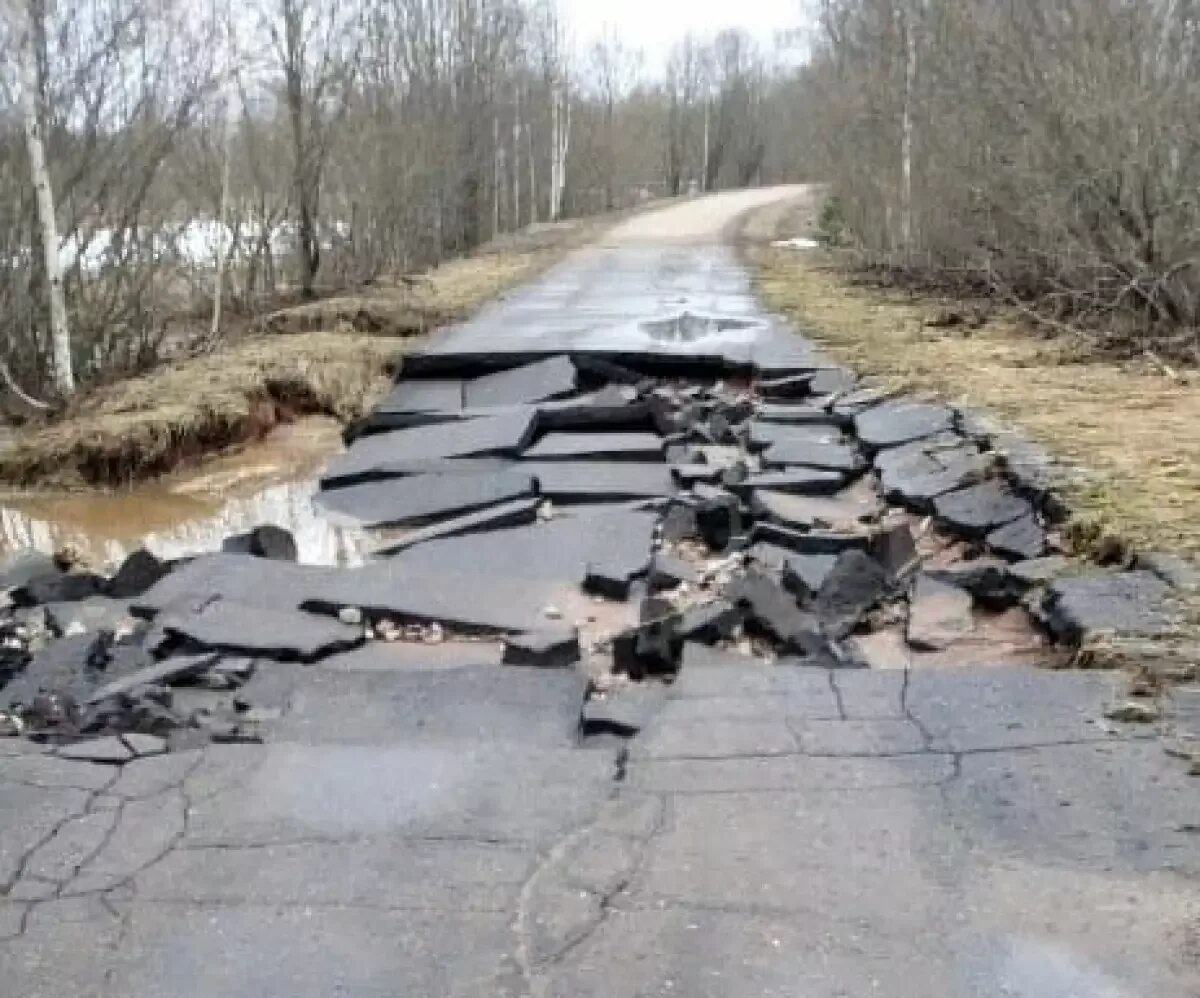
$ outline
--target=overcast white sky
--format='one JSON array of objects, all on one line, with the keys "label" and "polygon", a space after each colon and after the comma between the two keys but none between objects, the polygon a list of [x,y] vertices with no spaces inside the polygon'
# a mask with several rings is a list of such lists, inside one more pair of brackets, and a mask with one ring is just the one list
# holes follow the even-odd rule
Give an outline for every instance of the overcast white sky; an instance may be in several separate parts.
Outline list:
[{"label": "overcast white sky", "polygon": [[581,52],[601,36],[606,24],[613,27],[628,48],[643,48],[646,54],[646,69],[653,73],[659,69],[673,43],[689,32],[700,38],[709,37],[730,26],[743,28],[762,41],[770,42],[776,32],[796,28],[803,23],[803,0],[560,0],[562,9],[568,18]]}]

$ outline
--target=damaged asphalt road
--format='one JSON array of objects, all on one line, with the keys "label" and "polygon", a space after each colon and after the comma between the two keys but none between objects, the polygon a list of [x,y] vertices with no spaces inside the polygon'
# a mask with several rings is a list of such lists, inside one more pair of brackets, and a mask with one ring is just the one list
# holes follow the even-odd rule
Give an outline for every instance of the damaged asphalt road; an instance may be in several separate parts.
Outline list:
[{"label": "damaged asphalt road", "polygon": [[[137,998],[390,996],[648,996],[1190,998],[1200,990],[1200,835],[1196,787],[1150,725],[1124,726],[1105,717],[1157,712],[1154,700],[1124,702],[1118,676],[1052,670],[1102,631],[1159,639],[1176,625],[1163,567],[1083,572],[1058,552],[1055,497],[962,412],[864,387],[761,312],[718,233],[743,210],[787,192],[759,191],[699,200],[642,217],[434,343],[326,470],[317,504],[378,533],[377,556],[359,568],[299,565],[287,532],[267,527],[182,564],[138,553],[110,579],[29,556],[7,565],[12,604],[0,626],[0,870],[1,993]],[[1196,696],[1178,690],[1176,735],[1200,718]]]}]

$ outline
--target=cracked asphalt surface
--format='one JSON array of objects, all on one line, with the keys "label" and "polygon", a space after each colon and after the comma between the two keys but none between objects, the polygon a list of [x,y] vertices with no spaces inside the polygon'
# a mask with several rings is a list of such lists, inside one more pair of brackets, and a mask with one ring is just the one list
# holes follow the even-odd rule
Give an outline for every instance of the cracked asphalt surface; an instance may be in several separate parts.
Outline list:
[{"label": "cracked asphalt surface", "polygon": [[[44,755],[25,742],[0,741],[0,995],[124,998],[396,996],[786,998],[975,998],[1191,998],[1200,993],[1200,809],[1194,789],[1153,737],[1114,733],[1100,719],[1115,683],[1107,676],[1012,667],[895,671],[697,665],[684,668],[655,718],[632,742],[579,743],[577,727],[585,680],[574,672],[476,667],[414,669],[372,646],[310,666],[278,666],[279,696],[286,709],[263,745],[218,745],[106,767]],[[744,309],[745,277],[717,239],[741,211],[786,191],[728,194],[646,215],[444,340],[447,351],[473,351],[488,323],[517,338],[538,299],[549,313],[603,311],[617,270],[653,264],[648,299],[629,313],[679,308],[677,298],[720,313]],[[584,336],[565,317],[556,337]]]}]

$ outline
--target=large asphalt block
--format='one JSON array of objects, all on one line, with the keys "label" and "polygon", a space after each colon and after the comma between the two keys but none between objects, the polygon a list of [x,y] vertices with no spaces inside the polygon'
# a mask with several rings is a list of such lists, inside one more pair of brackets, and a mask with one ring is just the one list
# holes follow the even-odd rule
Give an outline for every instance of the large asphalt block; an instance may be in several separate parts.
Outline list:
[{"label": "large asphalt block", "polygon": [[367,482],[345,488],[323,491],[315,498],[319,505],[330,512],[344,516],[369,527],[399,526],[441,516],[447,516],[534,495],[536,482],[529,475],[514,470],[473,474],[430,474]]},{"label": "large asphalt block", "polygon": [[381,413],[438,413],[457,414],[463,409],[463,381],[459,379],[433,380],[406,379],[399,382],[375,409]]},{"label": "large asphalt block", "polygon": [[542,401],[568,395],[576,389],[578,372],[567,356],[556,356],[537,362],[488,375],[468,381],[464,388],[465,407],[476,408]]},{"label": "large asphalt block", "polygon": [[552,432],[544,436],[524,452],[524,457],[534,460],[563,459],[570,460],[616,458],[644,461],[663,457],[663,438],[651,433],[563,432]]},{"label": "large asphalt block", "polygon": [[843,437],[841,428],[830,423],[822,424],[787,423],[755,421],[751,424],[749,442],[755,449],[764,449],[778,443],[838,443]]},{"label": "large asphalt block", "polygon": [[798,466],[844,472],[854,472],[862,467],[862,459],[857,450],[845,445],[800,438],[780,440],[770,445],[763,454],[763,461],[769,467],[783,467]]},{"label": "large asphalt block", "polygon": [[1169,604],[1170,587],[1156,575],[1145,571],[1101,573],[1053,580],[1045,594],[1043,611],[1051,629],[1060,639],[1077,642],[1105,633],[1120,636],[1150,636],[1170,634],[1179,628],[1179,615]]},{"label": "large asphalt block", "polygon": [[404,550],[438,540],[512,527],[533,522],[536,518],[539,499],[527,496],[479,508],[412,530],[381,548],[376,553],[382,556],[390,556]]},{"label": "large asphalt block", "polygon": [[668,467],[660,463],[633,461],[535,461],[523,460],[514,467],[538,480],[540,494],[557,502],[569,503],[662,497],[668,497],[676,493],[677,487]]},{"label": "large asphalt block", "polygon": [[557,580],[569,583],[582,583],[590,563],[644,567],[649,563],[657,516],[654,512],[625,509],[599,510],[578,514],[568,513],[547,522],[423,544],[403,551],[388,561],[401,576],[413,579],[450,573],[475,574],[492,580],[531,579]]},{"label": "large asphalt block", "polygon": [[333,460],[321,479],[326,488],[337,483],[348,484],[386,471],[398,463],[459,457],[494,455],[515,455],[528,446],[535,430],[536,410],[528,409],[507,412],[499,415],[392,431],[357,439],[346,452]]},{"label": "large asphalt block", "polygon": [[158,623],[169,633],[176,635],[201,648],[260,655],[265,657],[309,661],[340,651],[346,651],[363,642],[363,628],[350,626],[329,617],[293,611],[270,610],[228,599],[210,601],[194,612],[166,614]]},{"label": "large asphalt block", "polygon": [[564,588],[574,584],[551,578],[529,581],[519,589],[510,585],[507,574],[482,571],[469,562],[440,566],[422,576],[414,575],[401,560],[389,559],[354,568],[322,568],[267,561],[243,555],[207,555],[182,566],[139,599],[134,606],[146,616],[163,611],[182,612],[218,598],[276,610],[307,610],[331,614],[343,607],[356,607],[375,617],[433,621],[466,628],[518,632],[534,630],[545,623],[544,608],[562,601]]},{"label": "large asphalt block", "polygon": [[945,406],[930,404],[897,402],[879,406],[855,416],[855,431],[858,438],[865,446],[873,450],[898,446],[952,430],[954,415],[953,410]]},{"label": "large asphalt block", "polygon": [[1013,493],[1007,484],[998,480],[991,480],[957,491],[943,494],[934,500],[934,507],[938,518],[953,528],[971,537],[981,536],[1023,517],[1030,516],[1033,511],[1029,502]]}]

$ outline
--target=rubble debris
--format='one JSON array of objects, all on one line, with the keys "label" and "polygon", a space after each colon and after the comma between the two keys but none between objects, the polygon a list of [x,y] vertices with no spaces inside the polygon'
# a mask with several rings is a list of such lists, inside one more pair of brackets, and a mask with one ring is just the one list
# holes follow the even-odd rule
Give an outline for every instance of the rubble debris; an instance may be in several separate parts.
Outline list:
[{"label": "rubble debris", "polygon": [[660,551],[655,554],[652,560],[648,576],[648,583],[651,591],[675,588],[684,583],[693,584],[699,582],[699,574],[691,565],[681,559]]},{"label": "rubble debris", "polygon": [[671,503],[661,521],[661,534],[664,541],[674,543],[699,536],[699,527],[695,507],[681,503]]},{"label": "rubble debris", "polygon": [[760,473],[748,476],[734,487],[740,494],[745,495],[758,490],[770,490],[777,493],[794,493],[808,496],[832,494],[842,489],[848,477],[842,472],[803,468],[792,468],[787,470]]},{"label": "rubble debris", "polygon": [[765,399],[802,399],[811,394],[811,386],[815,377],[813,372],[776,378],[759,380],[756,385],[757,392]]},{"label": "rubble debris", "polygon": [[1004,610],[1016,605],[1024,588],[1014,572],[1015,567],[997,558],[983,557],[941,566],[930,566],[925,569],[923,577],[965,591],[980,605],[992,610]]},{"label": "rubble debris", "polygon": [[922,512],[931,511],[937,498],[980,482],[990,468],[990,462],[973,446],[967,445],[955,437],[946,443],[934,438],[911,445],[880,452],[875,459],[884,495],[889,500]]},{"label": "rubble debris", "polygon": [[1018,562],[1008,566],[1008,573],[1011,578],[1023,586],[1030,587],[1047,584],[1059,577],[1073,572],[1073,563],[1063,555],[1051,555],[1035,559]]},{"label": "rubble debris", "polygon": [[1154,574],[1141,571],[1104,573],[1054,580],[1047,588],[1041,608],[1050,631],[1061,641],[1079,643],[1101,634],[1148,637],[1168,635],[1178,627],[1177,617],[1168,607],[1169,586]]},{"label": "rubble debris", "polygon": [[722,490],[715,490],[695,506],[695,514],[698,534],[713,551],[727,551],[736,540],[744,535],[745,523],[742,513],[740,501],[736,495]]},{"label": "rubble debris", "polygon": [[750,535],[751,542],[765,542],[790,549],[798,554],[838,554],[848,550],[866,551],[870,547],[871,535],[867,530],[850,532],[821,530],[796,530],[770,522],[760,521],[753,528]]},{"label": "rubble debris", "polygon": [[954,411],[944,406],[918,403],[889,403],[874,407],[858,414],[854,418],[855,432],[860,442],[872,451],[895,447],[952,430],[954,418]]},{"label": "rubble debris", "polygon": [[1033,515],[1026,515],[987,534],[985,543],[989,549],[1005,556],[1020,560],[1032,560],[1040,557],[1045,553],[1047,543],[1046,534]]},{"label": "rubble debris", "polygon": [[176,656],[148,666],[97,687],[86,696],[84,702],[89,705],[130,694],[143,687],[149,686],[170,685],[180,681],[195,678],[217,664],[222,656],[216,653]]},{"label": "rubble debris", "polygon": [[902,582],[920,565],[920,556],[909,523],[903,520],[898,522],[886,523],[873,535],[870,546],[870,550],[875,559],[880,563],[891,582]]},{"label": "rubble debris", "polygon": [[169,565],[144,548],[140,548],[128,556],[106,586],[107,595],[115,599],[128,600],[141,595],[170,571]]},{"label": "rubble debris", "polygon": [[34,577],[11,591],[11,599],[17,607],[30,607],[50,603],[78,602],[103,593],[106,581],[100,576],[90,572],[59,572]]},{"label": "rubble debris", "polygon": [[503,663],[507,665],[547,668],[567,668],[577,663],[581,657],[578,630],[570,627],[554,628],[508,636],[504,642]]},{"label": "rubble debris", "polygon": [[923,651],[942,651],[970,635],[974,628],[972,612],[973,602],[970,592],[922,573],[916,579],[911,597],[907,635],[908,645]]},{"label": "rubble debris", "polygon": [[644,600],[640,611],[641,623],[615,636],[612,641],[613,671],[636,680],[644,679],[646,675],[658,675],[678,672],[682,641],[679,632],[682,616],[669,602],[655,598]]},{"label": "rubble debris", "polygon": [[826,652],[826,642],[820,630],[820,623],[815,615],[800,609],[794,596],[786,591],[780,582],[752,568],[733,582],[726,592],[727,597],[748,611],[747,625],[753,625],[778,642],[784,650],[806,656],[817,656]]},{"label": "rubble debris", "polygon": [[823,634],[839,639],[848,636],[871,609],[881,600],[888,590],[888,577],[882,566],[867,554],[858,550],[849,550],[839,555],[834,565],[823,581],[812,603],[811,610],[818,616]]},{"label": "rubble debris", "polygon": [[862,524],[876,519],[883,513],[883,505],[874,489],[853,487],[829,497],[797,495],[769,490],[755,490],[751,500],[751,508],[756,516],[798,530],[828,529],[853,530]]},{"label": "rubble debris", "polygon": [[680,640],[712,644],[731,638],[740,628],[744,620],[744,612],[728,600],[717,600],[713,602],[694,606],[683,611],[677,630]]},{"label": "rubble debris", "polygon": [[226,539],[221,550],[231,553],[240,553],[271,560],[290,562],[296,562],[298,556],[297,545],[291,532],[281,527],[267,524],[259,526],[242,535],[236,535]]},{"label": "rubble debris", "polygon": [[857,472],[863,468],[863,460],[857,450],[843,444],[816,442],[809,440],[797,439],[789,441],[781,441],[771,444],[764,452],[762,457],[765,464],[774,467],[804,466],[810,468],[846,472]]},{"label": "rubble debris", "polygon": [[944,494],[933,500],[937,517],[952,528],[970,537],[983,537],[998,528],[1032,515],[1032,508],[1028,501],[1016,496],[1003,481],[992,480],[957,491]]},{"label": "rubble debris", "polygon": [[[783,552],[788,556],[782,560],[782,581],[785,588],[802,600],[808,600],[814,598],[830,575],[838,560],[837,556],[824,554],[806,555]],[[756,545],[760,548],[769,548],[769,545]],[[780,551],[785,549],[774,549]]]}]

